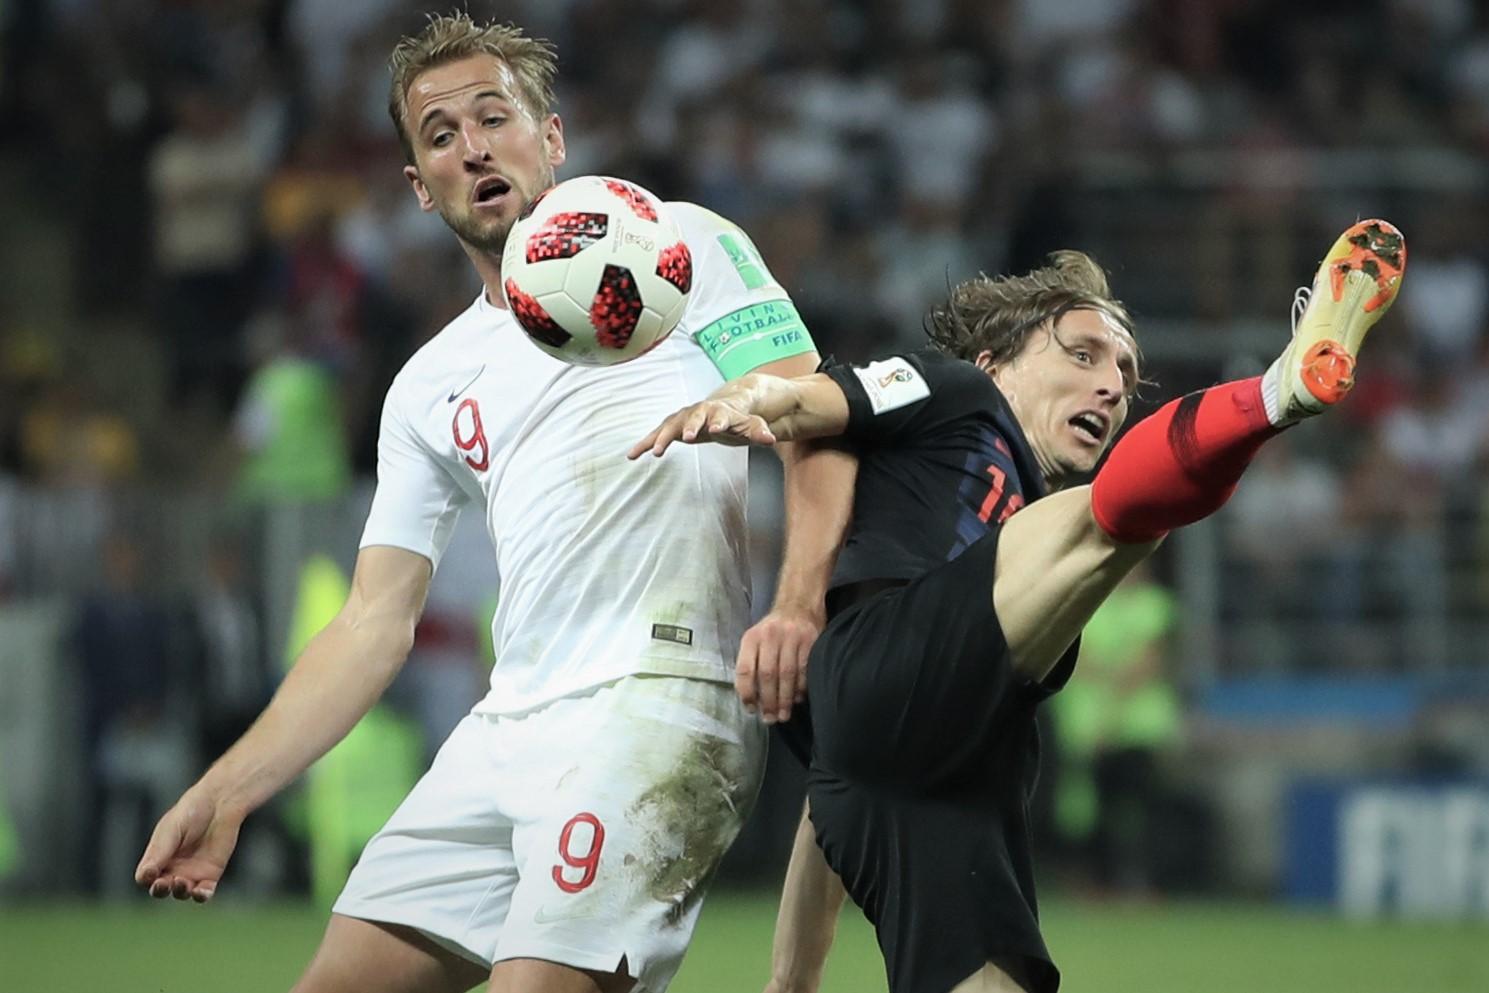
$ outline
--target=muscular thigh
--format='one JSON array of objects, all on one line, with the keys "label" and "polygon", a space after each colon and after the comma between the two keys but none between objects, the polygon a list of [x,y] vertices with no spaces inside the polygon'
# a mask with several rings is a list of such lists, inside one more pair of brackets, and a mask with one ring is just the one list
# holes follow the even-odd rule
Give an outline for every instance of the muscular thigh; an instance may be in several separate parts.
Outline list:
[{"label": "muscular thigh", "polygon": [[487,993],[627,993],[635,987],[637,981],[630,976],[624,963],[617,971],[604,973],[592,970],[580,970],[548,961],[533,959],[510,959],[496,963],[491,972]]},{"label": "muscular thigh", "polygon": [[1128,572],[1155,550],[1159,543],[1119,544],[1100,530],[1090,510],[1090,486],[1082,486],[1045,497],[1013,515],[1002,527],[991,596],[1008,645],[1013,666],[1025,679],[1044,680],[1098,607]]},{"label": "muscular thigh", "polygon": [[333,913],[319,948],[291,993],[465,993],[487,978],[482,967],[445,949],[416,930],[398,925],[378,924]]},{"label": "muscular thigh", "polygon": [[984,768],[995,738],[1007,734],[1007,709],[1020,707],[1029,692],[1010,665],[1003,634],[989,594],[1000,535],[995,531],[972,545],[962,555],[902,587],[876,595],[838,615],[817,641],[808,670],[810,714],[818,762],[840,775],[862,783],[890,783],[921,788],[942,783]]},{"label": "muscular thigh", "polygon": [[985,964],[977,971],[956,986],[950,993],[1027,993],[1026,988],[995,963],[990,962]]}]

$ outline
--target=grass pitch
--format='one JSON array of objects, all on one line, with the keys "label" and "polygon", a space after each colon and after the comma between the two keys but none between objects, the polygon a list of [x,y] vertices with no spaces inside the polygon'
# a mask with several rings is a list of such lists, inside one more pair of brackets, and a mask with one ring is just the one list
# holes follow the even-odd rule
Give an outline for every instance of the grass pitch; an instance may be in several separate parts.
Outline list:
[{"label": "grass pitch", "polygon": [[[1362,923],[1262,906],[1184,903],[1140,906],[1052,902],[1045,913],[1045,934],[1064,973],[1063,993],[1464,993],[1489,992],[1489,923]],[[107,907],[80,905],[25,905],[0,907],[0,992],[20,993],[281,993],[289,987],[317,944],[325,919],[323,912],[303,906],[234,906],[230,897],[209,907],[143,902]],[[760,993],[766,981],[775,902],[773,893],[718,893],[706,906],[694,945],[672,989],[676,993]],[[886,986],[872,933],[856,909],[846,910],[821,993],[884,993]]]}]

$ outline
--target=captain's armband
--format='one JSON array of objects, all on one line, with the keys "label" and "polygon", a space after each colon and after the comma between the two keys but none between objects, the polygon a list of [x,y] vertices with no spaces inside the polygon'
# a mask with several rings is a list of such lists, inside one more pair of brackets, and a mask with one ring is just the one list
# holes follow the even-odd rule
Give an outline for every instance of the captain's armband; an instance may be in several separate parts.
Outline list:
[{"label": "captain's armband", "polygon": [[765,364],[815,350],[815,346],[793,303],[786,298],[747,306],[724,316],[696,332],[695,339],[725,379],[732,380]]}]

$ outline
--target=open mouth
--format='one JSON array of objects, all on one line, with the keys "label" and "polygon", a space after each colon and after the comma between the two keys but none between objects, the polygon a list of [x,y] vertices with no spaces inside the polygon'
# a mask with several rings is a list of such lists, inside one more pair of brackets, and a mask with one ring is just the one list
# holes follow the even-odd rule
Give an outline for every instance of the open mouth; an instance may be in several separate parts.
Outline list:
[{"label": "open mouth", "polygon": [[1077,434],[1085,438],[1094,444],[1102,444],[1107,426],[1106,421],[1098,415],[1088,412],[1083,412],[1070,418],[1068,422],[1075,430]]},{"label": "open mouth", "polygon": [[488,205],[494,203],[511,191],[511,186],[507,181],[499,177],[488,177],[478,182],[473,191],[472,201],[478,206]]}]

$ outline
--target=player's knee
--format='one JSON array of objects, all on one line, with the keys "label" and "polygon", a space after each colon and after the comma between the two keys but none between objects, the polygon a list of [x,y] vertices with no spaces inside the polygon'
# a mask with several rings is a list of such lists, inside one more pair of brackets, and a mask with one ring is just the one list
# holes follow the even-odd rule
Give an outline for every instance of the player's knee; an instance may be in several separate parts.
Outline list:
[{"label": "player's knee", "polygon": [[1067,517],[1071,541],[1078,544],[1104,548],[1118,546],[1123,543],[1101,522],[1100,515],[1094,495],[1095,489],[1089,484],[1071,490],[1072,497],[1078,493],[1082,499],[1072,501],[1071,512]]},{"label": "player's knee", "polygon": [[1101,521],[1092,486],[1087,484],[1061,491],[1039,502],[1036,506],[1013,517],[1005,524],[1003,537],[999,544],[1008,542],[1011,534],[1015,543],[1021,543],[1019,539],[1032,540],[1041,548],[1058,553],[1068,553],[1084,549],[1089,551],[1102,550],[1134,544],[1115,535]]}]

